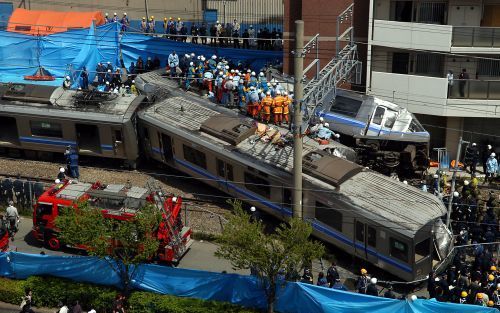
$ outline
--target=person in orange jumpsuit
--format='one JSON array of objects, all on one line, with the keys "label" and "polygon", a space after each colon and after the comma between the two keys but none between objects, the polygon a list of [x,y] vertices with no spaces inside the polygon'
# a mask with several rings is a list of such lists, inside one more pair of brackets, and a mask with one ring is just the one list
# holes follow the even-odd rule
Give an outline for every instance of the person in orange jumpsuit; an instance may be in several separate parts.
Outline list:
[{"label": "person in orange jumpsuit", "polygon": [[268,123],[270,122],[271,112],[271,108],[273,104],[274,101],[272,97],[271,98],[271,94],[268,90],[268,92],[266,92],[266,97],[262,99],[261,104],[262,112],[262,121]]},{"label": "person in orange jumpsuit", "polygon": [[289,124],[289,114],[290,106],[292,102],[291,98],[289,97],[287,92],[285,90],[284,93],[284,98],[283,113],[283,117],[286,123]]},{"label": "person in orange jumpsuit", "polygon": [[281,91],[277,90],[279,91],[276,91],[276,97],[274,98],[273,105],[274,124],[277,125],[282,125],[283,108],[285,100],[285,98],[281,95]]}]

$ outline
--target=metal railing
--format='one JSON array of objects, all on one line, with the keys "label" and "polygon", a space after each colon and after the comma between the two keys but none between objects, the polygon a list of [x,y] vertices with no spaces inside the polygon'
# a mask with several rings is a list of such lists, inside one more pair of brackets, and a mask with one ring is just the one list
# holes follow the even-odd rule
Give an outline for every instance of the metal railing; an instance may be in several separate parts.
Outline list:
[{"label": "metal railing", "polygon": [[466,99],[489,100],[500,100],[500,80],[463,80],[455,79],[451,85],[448,85],[448,99]]},{"label": "metal railing", "polygon": [[452,46],[457,47],[496,47],[500,48],[500,28],[496,27],[474,27],[454,26],[452,32]]}]

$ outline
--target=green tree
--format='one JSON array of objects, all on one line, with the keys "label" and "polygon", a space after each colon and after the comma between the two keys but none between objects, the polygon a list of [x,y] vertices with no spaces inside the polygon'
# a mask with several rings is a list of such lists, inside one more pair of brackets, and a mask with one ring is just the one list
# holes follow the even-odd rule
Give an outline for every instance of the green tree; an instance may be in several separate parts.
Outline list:
[{"label": "green tree", "polygon": [[[320,258],[324,253],[324,246],[320,243],[309,239],[313,229],[308,223],[296,218],[292,218],[286,223],[280,224],[274,233],[268,234],[264,231],[264,226],[261,221],[256,221],[243,211],[241,200],[229,200],[234,209],[234,214],[229,219],[217,241],[220,246],[216,252],[216,256],[230,260],[234,269],[253,269],[257,276],[261,287],[266,294],[269,313],[274,312],[274,304],[277,297],[277,288],[284,286],[285,282],[278,277],[281,270],[285,270],[289,273],[299,273],[315,259]],[[286,275],[292,277],[296,275]]]},{"label": "green tree", "polygon": [[55,220],[59,237],[64,244],[77,247],[82,246],[87,250],[89,255],[98,257],[107,261],[109,265],[121,278],[125,294],[130,292],[130,280],[134,273],[133,266],[151,259],[157,252],[159,245],[155,232],[159,227],[162,217],[160,212],[153,205],[148,204],[142,208],[130,219],[123,221],[111,218],[105,218],[100,210],[91,206],[87,201],[78,203],[77,208],[62,208],[62,213]]}]

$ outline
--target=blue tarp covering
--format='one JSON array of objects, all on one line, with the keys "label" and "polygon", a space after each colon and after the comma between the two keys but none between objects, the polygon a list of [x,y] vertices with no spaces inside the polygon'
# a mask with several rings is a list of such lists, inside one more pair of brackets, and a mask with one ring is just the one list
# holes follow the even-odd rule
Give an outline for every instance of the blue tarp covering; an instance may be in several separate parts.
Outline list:
[{"label": "blue tarp covering", "polygon": [[220,57],[225,57],[227,61],[231,60],[235,64],[242,62],[250,66],[253,70],[258,71],[269,63],[282,62],[283,52],[279,51],[247,50],[247,49],[219,48],[196,44],[186,43],[155,37],[147,36],[140,34],[135,34],[125,33],[122,38],[121,45],[123,59],[127,67],[141,56],[145,63],[148,56],[152,57],[157,56],[161,61],[162,68],[166,63],[169,54],[175,50],[180,56],[193,52],[197,55],[204,55],[208,59],[214,54]]},{"label": "blue tarp covering", "polygon": [[[266,307],[266,298],[254,277],[235,274],[227,274],[167,267],[155,265],[141,265],[137,270],[132,278],[132,286],[137,289],[172,295],[210,300],[225,301],[244,306],[262,309]],[[368,296],[300,283],[288,283],[278,290],[278,299],[275,307],[276,311],[284,313],[332,313],[363,312],[378,313],[395,312],[418,313],[437,312],[435,313],[460,312],[466,313],[497,312],[499,310],[476,306],[437,302],[433,300],[421,300],[411,301],[395,300]],[[107,261],[91,257],[79,257],[36,255],[12,252],[0,254],[0,276],[21,279],[36,275],[48,275],[70,279],[82,282],[87,282],[111,286],[120,286],[119,276],[112,270]]]}]

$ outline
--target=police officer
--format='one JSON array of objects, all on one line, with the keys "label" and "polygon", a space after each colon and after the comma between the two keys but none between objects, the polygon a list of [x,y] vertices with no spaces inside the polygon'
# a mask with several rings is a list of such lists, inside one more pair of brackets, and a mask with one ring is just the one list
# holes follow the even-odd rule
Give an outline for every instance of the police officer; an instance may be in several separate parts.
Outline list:
[{"label": "police officer", "polygon": [[72,178],[78,179],[79,177],[78,157],[78,155],[76,151],[72,149],[71,150],[69,156],[69,164],[70,174]]},{"label": "police officer", "polygon": [[81,88],[87,90],[89,86],[89,75],[87,70],[85,66],[83,66],[82,71],[80,75],[81,79]]},{"label": "police officer", "polygon": [[334,284],[338,278],[340,282],[340,277],[337,269],[336,266],[335,262],[332,262],[331,266],[327,269],[327,274],[326,278],[331,288]]},{"label": "police officer", "polygon": [[116,12],[115,12],[113,17],[112,22],[118,22],[118,17]]}]

